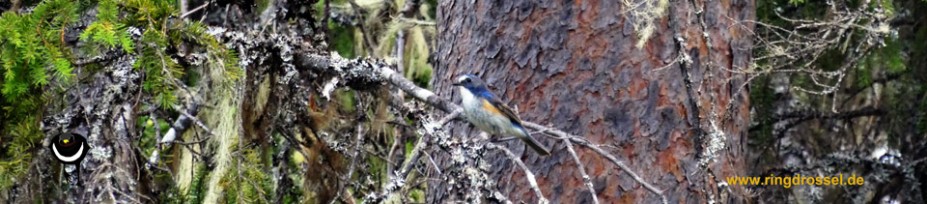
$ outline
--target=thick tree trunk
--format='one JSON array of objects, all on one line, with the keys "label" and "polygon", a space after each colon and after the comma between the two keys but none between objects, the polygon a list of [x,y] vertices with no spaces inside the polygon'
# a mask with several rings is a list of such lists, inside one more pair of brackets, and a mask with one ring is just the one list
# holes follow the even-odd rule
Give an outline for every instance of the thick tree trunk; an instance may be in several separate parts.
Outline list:
[{"label": "thick tree trunk", "polygon": [[[437,93],[460,98],[450,84],[452,77],[471,72],[482,77],[501,98],[517,109],[523,119],[565,130],[599,144],[630,166],[644,179],[663,191],[670,203],[743,202],[745,192],[737,186],[730,190],[721,184],[726,176],[739,176],[744,174],[744,148],[749,115],[744,76],[730,71],[745,68],[750,65],[752,41],[750,34],[752,25],[743,21],[755,19],[753,1],[663,1],[629,2],[632,8],[617,1],[450,1],[440,1],[438,8],[438,64],[433,81]],[[535,137],[551,148],[553,155],[544,157],[527,150],[519,141],[505,142],[505,146],[516,152],[535,174],[544,196],[555,203],[589,203],[591,197],[574,162],[562,142],[536,133]],[[473,186],[487,187],[491,196],[494,188],[513,202],[525,201],[531,204],[538,201],[521,169],[501,153],[489,150],[481,155],[492,168],[475,168],[487,173],[489,184],[456,180],[452,182],[434,181],[429,184],[428,201],[472,200]],[[648,191],[605,159],[587,148],[577,148],[578,153],[590,176],[598,199],[605,202],[652,203],[659,201],[659,197]],[[467,174],[469,168],[460,168],[445,151],[435,159],[447,175]],[[474,138],[480,132],[463,124],[450,130],[455,137]],[[481,167],[481,161],[465,164]],[[483,194],[482,198],[497,198]]]}]

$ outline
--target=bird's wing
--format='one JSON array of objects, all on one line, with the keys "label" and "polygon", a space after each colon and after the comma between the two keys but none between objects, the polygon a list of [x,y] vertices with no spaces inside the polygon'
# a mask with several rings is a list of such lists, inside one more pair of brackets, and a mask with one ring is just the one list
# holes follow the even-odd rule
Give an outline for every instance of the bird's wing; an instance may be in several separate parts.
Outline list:
[{"label": "bird's wing", "polygon": [[517,114],[514,113],[507,105],[497,98],[492,97],[490,98],[483,98],[483,108],[488,111],[494,114],[501,114],[510,119],[511,123],[521,126],[521,121]]}]

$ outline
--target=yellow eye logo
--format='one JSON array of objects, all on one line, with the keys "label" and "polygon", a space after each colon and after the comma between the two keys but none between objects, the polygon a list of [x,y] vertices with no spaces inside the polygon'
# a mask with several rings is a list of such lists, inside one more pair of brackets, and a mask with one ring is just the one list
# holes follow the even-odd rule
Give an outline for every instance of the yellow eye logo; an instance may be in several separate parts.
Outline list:
[{"label": "yellow eye logo", "polygon": [[64,144],[68,144],[69,142],[69,140],[68,139],[64,139],[63,142]]}]

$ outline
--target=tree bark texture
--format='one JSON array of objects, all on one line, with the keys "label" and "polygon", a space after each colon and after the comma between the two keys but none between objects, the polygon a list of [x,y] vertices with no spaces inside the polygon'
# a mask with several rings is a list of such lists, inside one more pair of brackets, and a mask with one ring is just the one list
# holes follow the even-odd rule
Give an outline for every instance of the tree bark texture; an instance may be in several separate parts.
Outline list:
[{"label": "tree bark texture", "polygon": [[[664,191],[669,203],[742,202],[746,199],[744,189],[722,185],[726,176],[744,176],[744,149],[749,121],[748,89],[744,86],[746,76],[733,71],[750,67],[753,25],[746,22],[754,19],[754,3],[745,0],[715,1],[698,0],[661,2],[655,1],[539,1],[525,0],[503,1],[461,1],[449,0],[438,3],[437,67],[433,81],[436,93],[459,101],[457,89],[450,85],[453,78],[461,74],[472,73],[482,77],[494,92],[518,111],[522,119],[561,129],[599,144],[637,171],[642,177]],[[544,196],[554,203],[588,203],[592,200],[574,162],[561,141],[535,133],[534,137],[552,149],[553,155],[542,157],[528,150],[516,139],[502,144],[513,151],[534,171]],[[594,195],[605,203],[659,203],[658,195],[648,191],[605,159],[586,148],[576,148],[594,185]],[[495,184],[495,188],[511,201],[538,202],[522,170],[499,151],[484,151],[482,157],[491,167],[479,167]],[[429,183],[428,202],[469,199],[466,190],[474,184],[460,181],[445,182],[438,179]],[[451,164],[453,151],[439,151],[435,159],[444,174],[453,175],[467,171]],[[450,132],[453,136],[473,140],[480,132],[465,123],[455,123]],[[640,15],[641,9],[664,9],[652,15]]]}]

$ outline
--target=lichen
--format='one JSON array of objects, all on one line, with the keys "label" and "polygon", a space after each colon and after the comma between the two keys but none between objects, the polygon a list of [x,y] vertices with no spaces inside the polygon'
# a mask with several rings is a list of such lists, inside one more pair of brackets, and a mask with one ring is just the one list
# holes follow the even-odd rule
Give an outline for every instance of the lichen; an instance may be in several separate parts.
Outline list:
[{"label": "lichen", "polygon": [[624,7],[623,12],[627,14],[627,20],[631,21],[631,23],[636,32],[638,39],[637,43],[635,44],[637,48],[642,48],[653,34],[655,29],[655,25],[659,19],[663,18],[669,5],[668,0],[641,0],[633,2],[624,1]]}]

